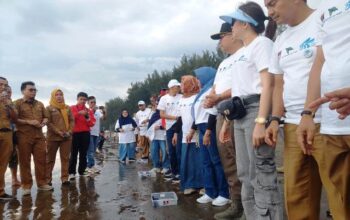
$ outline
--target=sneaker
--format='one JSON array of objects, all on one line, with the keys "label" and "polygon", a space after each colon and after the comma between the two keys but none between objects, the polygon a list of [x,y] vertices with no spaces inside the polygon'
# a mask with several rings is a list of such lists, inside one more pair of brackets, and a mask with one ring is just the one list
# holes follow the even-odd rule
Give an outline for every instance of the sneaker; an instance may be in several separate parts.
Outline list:
[{"label": "sneaker", "polygon": [[53,187],[48,185],[41,185],[43,186],[39,186],[38,189],[40,191],[49,191],[53,190]]},{"label": "sneaker", "polygon": [[148,171],[152,174],[154,174],[151,176],[156,176],[157,172],[159,169],[157,168],[152,168],[152,169]]},{"label": "sneaker", "polygon": [[144,164],[148,162],[144,162],[146,161],[142,159],[138,159],[136,162],[140,164]]},{"label": "sneaker", "polygon": [[126,161],[125,160],[121,160],[119,159],[118,161],[123,164],[126,164]]},{"label": "sneaker", "polygon": [[205,195],[205,189],[203,187],[201,190],[200,188],[199,195]]},{"label": "sneaker", "polygon": [[23,189],[22,191],[22,195],[25,196],[32,194],[31,193],[31,189]]},{"label": "sneaker", "polygon": [[8,194],[4,193],[4,194],[0,196],[0,200],[12,200],[14,197]]},{"label": "sneaker", "polygon": [[243,206],[242,205],[241,200],[233,200],[233,201],[230,207],[224,211],[216,214],[215,213],[214,218],[218,220],[227,219],[233,219],[244,218],[243,210]]},{"label": "sneaker", "polygon": [[230,201],[230,200],[221,196],[218,196],[217,198],[212,201],[212,205],[215,206],[223,206],[227,205]]},{"label": "sneaker", "polygon": [[164,177],[172,177],[173,175],[171,171],[169,169],[164,175]]},{"label": "sneaker", "polygon": [[[185,189],[184,191],[184,195],[189,195],[197,191],[195,190],[197,189],[190,188],[189,189]],[[173,179],[173,181],[174,181],[174,180]]]},{"label": "sneaker", "polygon": [[[167,168],[163,168],[161,172],[161,173],[165,175],[165,174],[169,172],[170,170]],[[172,172],[170,172],[170,173],[171,173]]]},{"label": "sneaker", "polygon": [[75,174],[69,174],[69,179],[70,181],[74,181],[76,177],[75,178]]},{"label": "sneaker", "polygon": [[204,194],[204,195],[197,199],[196,201],[199,203],[204,204],[210,203],[215,199],[213,199],[206,194]]},{"label": "sneaker", "polygon": [[180,179],[176,177],[175,176],[172,180],[172,184],[179,184],[180,183]]},{"label": "sneaker", "polygon": [[137,161],[133,158],[129,159],[129,162],[133,162]]},{"label": "sneaker", "polygon": [[168,181],[172,181],[174,178],[172,175],[171,176],[165,177],[164,176],[164,180],[168,182]]}]

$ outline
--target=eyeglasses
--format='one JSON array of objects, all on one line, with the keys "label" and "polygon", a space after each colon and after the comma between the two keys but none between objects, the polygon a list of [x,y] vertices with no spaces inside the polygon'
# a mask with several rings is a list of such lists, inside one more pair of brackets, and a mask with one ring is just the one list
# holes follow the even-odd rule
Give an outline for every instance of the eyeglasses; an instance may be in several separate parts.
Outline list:
[{"label": "eyeglasses", "polygon": [[90,103],[96,103],[96,101],[90,101]]},{"label": "eyeglasses", "polygon": [[30,92],[37,92],[38,90],[34,88],[28,89]]}]

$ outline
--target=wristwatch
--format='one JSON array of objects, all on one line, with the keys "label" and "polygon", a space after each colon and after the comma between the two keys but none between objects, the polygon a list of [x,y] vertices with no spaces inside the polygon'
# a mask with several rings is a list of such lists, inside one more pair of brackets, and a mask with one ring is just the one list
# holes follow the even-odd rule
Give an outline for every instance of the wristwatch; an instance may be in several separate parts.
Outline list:
[{"label": "wristwatch", "polygon": [[266,118],[261,117],[257,117],[255,120],[255,123],[260,124],[265,124],[266,122]]}]

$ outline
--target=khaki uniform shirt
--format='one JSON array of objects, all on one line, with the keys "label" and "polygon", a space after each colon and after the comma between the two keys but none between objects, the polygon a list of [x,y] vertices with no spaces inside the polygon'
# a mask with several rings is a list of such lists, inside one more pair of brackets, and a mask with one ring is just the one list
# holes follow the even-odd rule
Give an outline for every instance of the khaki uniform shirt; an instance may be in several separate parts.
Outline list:
[{"label": "khaki uniform shirt", "polygon": [[0,104],[0,129],[11,129],[11,122],[8,111],[4,104]]},{"label": "khaki uniform shirt", "polygon": [[48,113],[49,118],[48,126],[48,130],[47,137],[48,141],[61,141],[65,139],[59,135],[59,132],[68,132],[72,133],[72,130],[74,126],[74,118],[68,105],[67,107],[69,123],[69,128],[66,128],[66,126],[62,115],[60,112],[60,110],[54,107],[50,106],[49,105],[46,109]]},{"label": "khaki uniform shirt", "polygon": [[[48,114],[43,104],[39,101],[35,100],[32,102],[26,101],[23,99],[19,99],[14,102],[18,113],[18,119],[25,120],[36,120],[40,122],[40,123],[44,120],[42,119],[48,118]],[[34,138],[43,138],[44,136],[42,130],[42,128],[38,128],[34,126],[25,124],[17,123],[17,133],[18,135],[22,135]]]}]

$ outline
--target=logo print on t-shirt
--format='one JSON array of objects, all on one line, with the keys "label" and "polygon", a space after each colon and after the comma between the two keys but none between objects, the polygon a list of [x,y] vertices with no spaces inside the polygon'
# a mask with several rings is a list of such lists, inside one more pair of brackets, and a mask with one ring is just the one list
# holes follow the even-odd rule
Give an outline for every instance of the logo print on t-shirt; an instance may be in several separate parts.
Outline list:
[{"label": "logo print on t-shirt", "polygon": [[350,0],[346,3],[345,8],[345,10],[350,10]]},{"label": "logo print on t-shirt", "polygon": [[239,61],[247,61],[248,59],[244,56],[246,55],[242,55],[238,60]]},{"label": "logo print on t-shirt", "polygon": [[313,55],[313,51],[308,49],[304,51],[304,57],[307,58],[311,58]]},{"label": "logo print on t-shirt", "polygon": [[295,50],[291,47],[289,47],[285,49],[287,54],[289,55],[291,51]]},{"label": "logo print on t-shirt", "polygon": [[315,45],[316,43],[314,38],[309,38],[311,37],[307,38],[300,46],[301,51],[302,50],[304,49],[308,49]]},{"label": "logo print on t-shirt", "polygon": [[337,7],[333,7],[329,9],[328,10],[330,18],[334,13],[334,12],[338,11],[338,8]]}]

